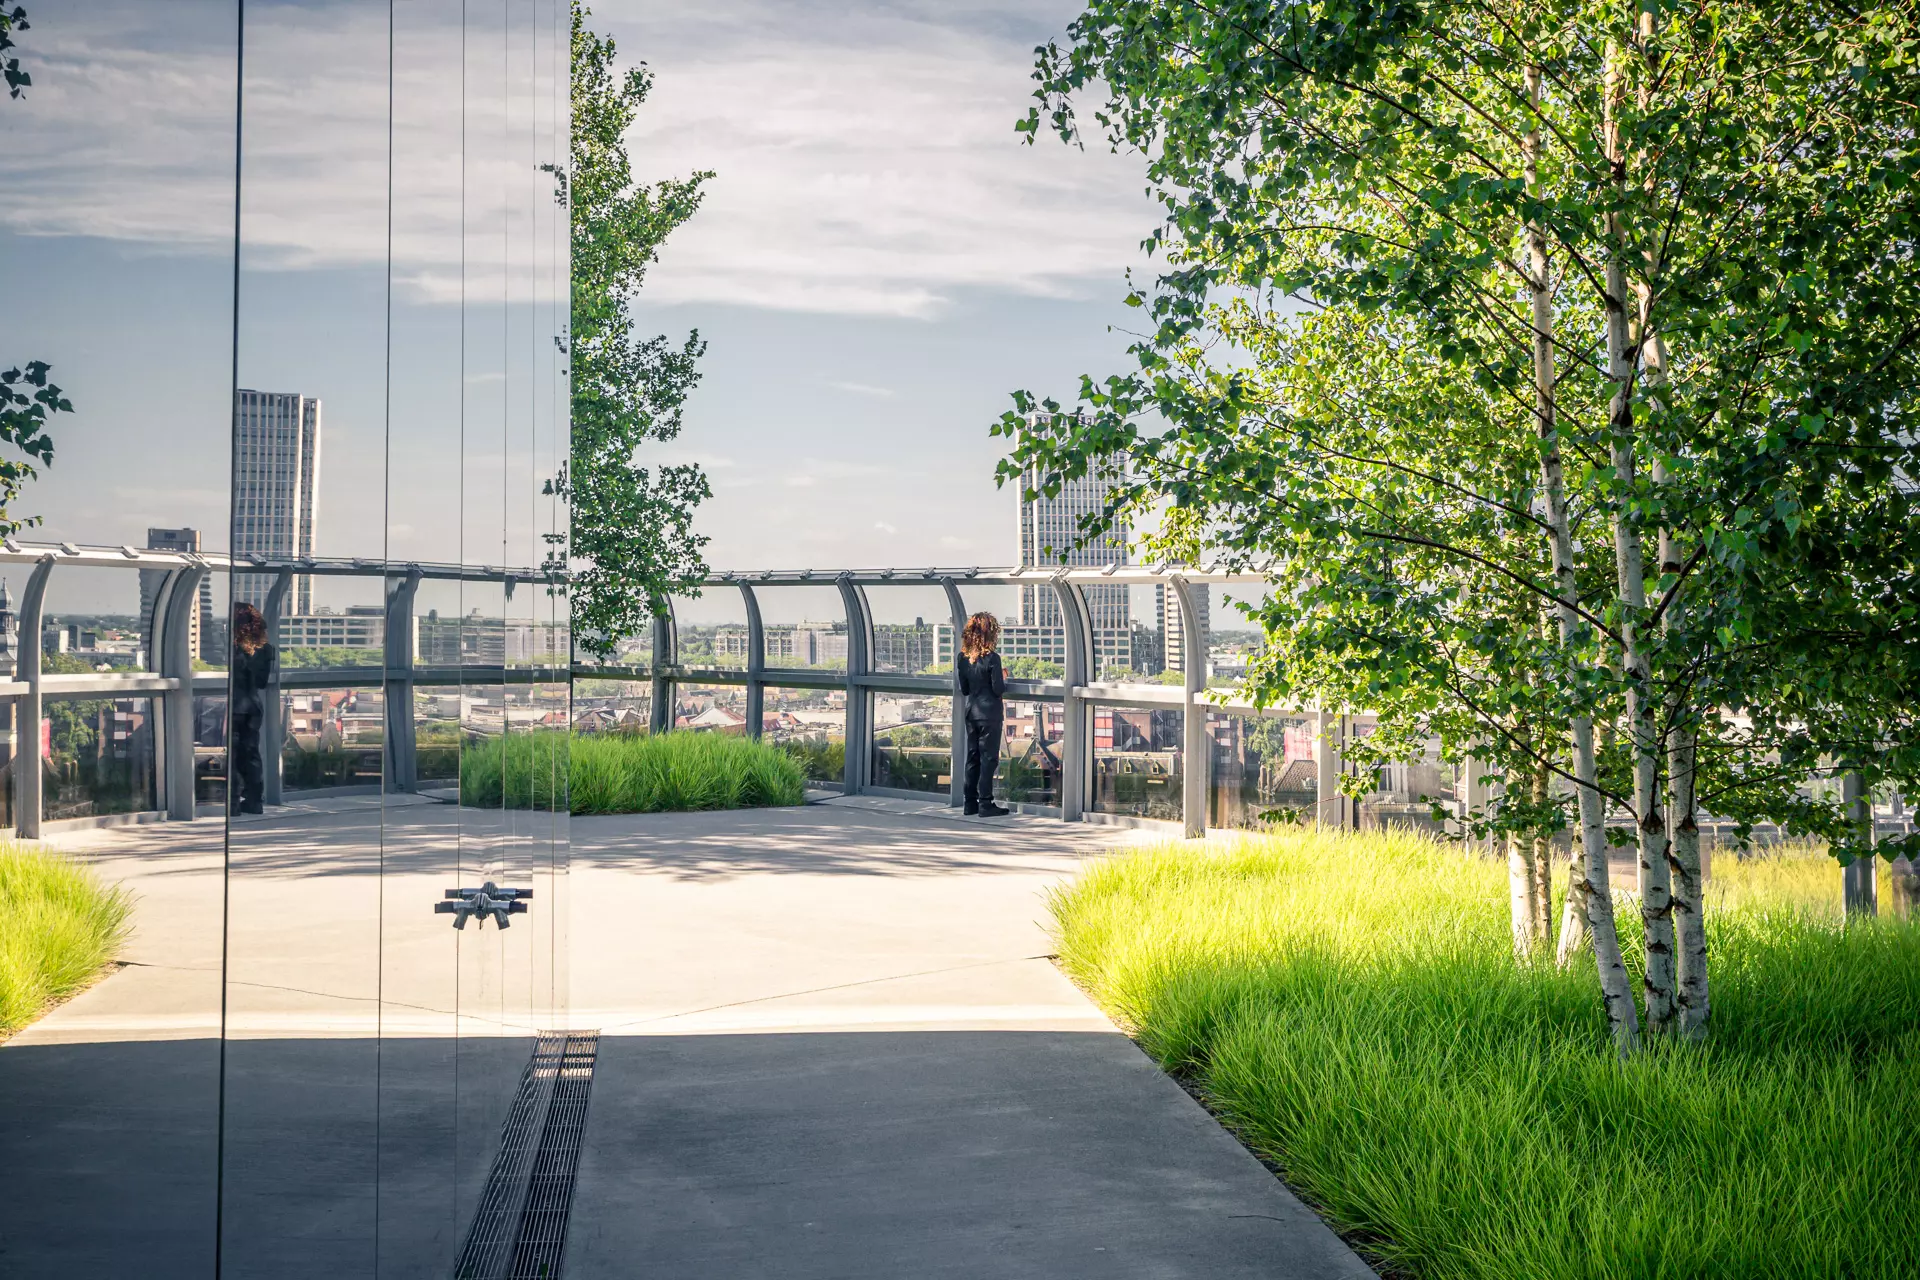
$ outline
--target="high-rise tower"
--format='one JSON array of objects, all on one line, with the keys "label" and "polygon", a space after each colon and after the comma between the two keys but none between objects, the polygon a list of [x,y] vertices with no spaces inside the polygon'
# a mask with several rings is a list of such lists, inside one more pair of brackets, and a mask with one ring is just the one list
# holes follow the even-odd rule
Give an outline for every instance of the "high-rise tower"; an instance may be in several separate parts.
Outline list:
[{"label": "high-rise tower", "polygon": [[[1018,566],[1025,568],[1053,565],[1091,567],[1129,563],[1126,529],[1115,528],[1079,546],[1081,518],[1103,511],[1122,473],[1107,469],[1064,484],[1058,496],[1020,499],[1018,525]],[[1130,636],[1128,588],[1124,585],[1090,585],[1084,589],[1095,634],[1117,631]],[[1023,585],[1020,600],[1020,625],[1062,627],[1064,623],[1057,598],[1050,589]],[[1038,477],[1032,471],[1023,476],[1023,491],[1038,487]]]},{"label": "high-rise tower", "polygon": [[[200,581],[198,607],[189,622],[189,651],[192,657],[213,661],[224,661],[224,654],[214,642],[218,630],[213,611],[213,588],[210,576]],[[154,636],[158,629],[154,610],[159,589],[166,576],[166,570],[144,569],[139,571],[140,587],[140,627],[144,648],[150,661],[155,651]],[[191,528],[161,528],[149,527],[147,549],[197,553],[201,550],[201,535],[199,530]]]},{"label": "high-rise tower", "polygon": [[[233,469],[233,552],[236,556],[259,555],[281,559],[313,556],[320,465],[321,401],[294,393],[277,393],[243,389],[236,392]],[[242,573],[234,575],[233,599],[264,606],[274,575]],[[312,613],[311,576],[296,577],[287,613]]]}]

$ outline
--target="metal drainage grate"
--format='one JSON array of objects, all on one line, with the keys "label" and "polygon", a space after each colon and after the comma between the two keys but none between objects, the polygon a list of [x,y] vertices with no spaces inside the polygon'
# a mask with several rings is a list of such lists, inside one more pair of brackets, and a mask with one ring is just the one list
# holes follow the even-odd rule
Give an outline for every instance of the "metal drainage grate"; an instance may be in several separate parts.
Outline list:
[{"label": "metal drainage grate", "polygon": [[509,1280],[554,1280],[560,1273],[597,1052],[598,1031],[569,1033],[532,1171],[507,1276]]},{"label": "metal drainage grate", "polygon": [[522,1276],[551,1280],[558,1275],[598,1041],[598,1031],[540,1033],[506,1118],[489,1176],[453,1273],[457,1280],[500,1280]]}]

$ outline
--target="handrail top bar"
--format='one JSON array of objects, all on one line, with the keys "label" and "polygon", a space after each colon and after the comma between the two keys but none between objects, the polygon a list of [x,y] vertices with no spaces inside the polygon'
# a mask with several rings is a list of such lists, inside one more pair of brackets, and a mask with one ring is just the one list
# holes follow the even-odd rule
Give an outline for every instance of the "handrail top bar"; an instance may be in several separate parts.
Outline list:
[{"label": "handrail top bar", "polygon": [[1026,585],[1064,581],[1101,585],[1166,583],[1177,577],[1197,584],[1220,583],[1267,584],[1270,575],[1256,570],[1234,570],[1215,565],[1192,566],[1169,562],[1158,566],[1113,564],[1083,567],[984,567],[769,570],[715,570],[702,582],[702,586],[743,586],[829,585],[837,581],[859,585],[939,585],[945,580],[976,585]]},{"label": "handrail top bar", "polygon": [[33,564],[49,560],[56,565],[173,570],[190,567],[226,572],[289,573],[320,576],[380,576],[403,573],[434,579],[531,582],[562,579],[566,575],[521,567],[465,566],[433,562],[389,561],[366,558],[296,558],[140,549],[125,545],[109,547],[8,539],[0,542],[0,564]]}]

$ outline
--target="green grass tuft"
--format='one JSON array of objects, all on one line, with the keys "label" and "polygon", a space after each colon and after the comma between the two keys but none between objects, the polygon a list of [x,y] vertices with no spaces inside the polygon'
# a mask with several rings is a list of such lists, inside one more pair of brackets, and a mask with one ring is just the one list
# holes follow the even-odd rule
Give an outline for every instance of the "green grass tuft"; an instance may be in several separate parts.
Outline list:
[{"label": "green grass tuft", "polygon": [[[1704,1044],[1659,1044],[1626,1064],[1611,1053],[1590,959],[1567,971],[1512,960],[1503,865],[1407,835],[1338,836],[1304,832],[1252,839],[1224,852],[1159,847],[1101,862],[1052,899],[1062,964],[1163,1063],[1198,1083],[1224,1118],[1343,1229],[1393,1266],[1424,1280],[1538,1280],[1647,1277],[1911,1277],[1920,1274],[1920,1235],[1890,1203],[1920,1179],[1920,929],[1890,921],[1844,927],[1826,905],[1840,874],[1827,858],[1716,859],[1709,924],[1714,966],[1714,1032]],[[1621,913],[1629,954],[1640,954],[1634,913]]]},{"label": "green grass tuft", "polygon": [[800,765],[782,749],[748,739],[705,733],[674,733],[657,736],[606,734],[568,737],[560,732],[539,732],[492,739],[461,752],[462,802],[486,807],[543,808],[555,806],[557,794],[573,814],[645,813],[794,805],[804,803],[805,776]]},{"label": "green grass tuft", "polygon": [[117,955],[127,936],[131,899],[124,889],[104,887],[92,871],[67,857],[21,845],[0,843],[0,1038],[12,1033],[40,1016],[48,1007],[88,986]]}]

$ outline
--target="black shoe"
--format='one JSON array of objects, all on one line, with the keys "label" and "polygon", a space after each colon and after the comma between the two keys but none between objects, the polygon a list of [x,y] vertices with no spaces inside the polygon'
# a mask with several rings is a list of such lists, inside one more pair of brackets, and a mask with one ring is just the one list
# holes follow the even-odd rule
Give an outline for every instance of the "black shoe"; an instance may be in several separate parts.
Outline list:
[{"label": "black shoe", "polygon": [[980,807],[979,816],[988,817],[998,817],[1010,815],[1010,810],[988,801]]},{"label": "black shoe", "polygon": [[963,808],[963,816],[978,816],[980,812],[979,805],[968,803]]},{"label": "black shoe", "polygon": [[257,802],[248,803],[243,801],[238,807],[237,812],[241,814],[264,814],[263,804]]}]

